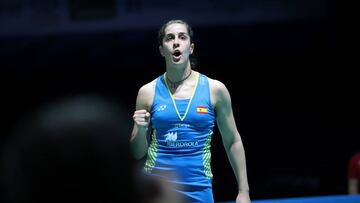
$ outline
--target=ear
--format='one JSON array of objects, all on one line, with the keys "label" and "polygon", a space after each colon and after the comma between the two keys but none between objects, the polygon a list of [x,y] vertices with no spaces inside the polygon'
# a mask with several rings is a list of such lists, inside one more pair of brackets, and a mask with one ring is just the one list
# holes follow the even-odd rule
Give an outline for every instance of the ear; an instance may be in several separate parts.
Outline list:
[{"label": "ear", "polygon": [[194,43],[191,43],[190,47],[191,53],[192,54],[194,50],[194,45],[195,47]]},{"label": "ear", "polygon": [[164,57],[163,51],[163,47],[161,46],[159,46],[159,51],[162,57],[163,56]]}]

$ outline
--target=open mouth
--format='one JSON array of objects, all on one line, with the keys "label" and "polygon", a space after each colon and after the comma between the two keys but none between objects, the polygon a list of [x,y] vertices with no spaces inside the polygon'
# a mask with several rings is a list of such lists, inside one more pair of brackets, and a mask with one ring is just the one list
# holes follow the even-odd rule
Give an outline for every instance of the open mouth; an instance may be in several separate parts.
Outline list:
[{"label": "open mouth", "polygon": [[173,53],[173,60],[174,62],[178,62],[180,59],[182,54],[179,50],[175,50]]},{"label": "open mouth", "polygon": [[179,50],[175,50],[173,53],[173,56],[178,57],[182,54],[181,53]]}]

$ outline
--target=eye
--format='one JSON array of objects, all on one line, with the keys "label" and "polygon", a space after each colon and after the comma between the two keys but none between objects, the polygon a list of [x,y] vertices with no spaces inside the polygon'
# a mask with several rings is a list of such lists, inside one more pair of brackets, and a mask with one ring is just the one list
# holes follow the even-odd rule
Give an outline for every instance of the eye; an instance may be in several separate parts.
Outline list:
[{"label": "eye", "polygon": [[185,35],[181,35],[179,38],[182,40],[186,40],[187,38],[187,36]]},{"label": "eye", "polygon": [[169,41],[173,39],[174,37],[171,35],[167,35],[164,40],[167,41]]}]

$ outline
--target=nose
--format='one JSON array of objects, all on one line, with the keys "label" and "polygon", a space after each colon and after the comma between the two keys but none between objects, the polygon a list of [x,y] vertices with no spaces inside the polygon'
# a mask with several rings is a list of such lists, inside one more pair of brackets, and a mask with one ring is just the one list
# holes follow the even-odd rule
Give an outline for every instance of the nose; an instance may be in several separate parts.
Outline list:
[{"label": "nose", "polygon": [[179,43],[178,38],[176,38],[174,39],[173,48],[175,48],[179,47]]}]

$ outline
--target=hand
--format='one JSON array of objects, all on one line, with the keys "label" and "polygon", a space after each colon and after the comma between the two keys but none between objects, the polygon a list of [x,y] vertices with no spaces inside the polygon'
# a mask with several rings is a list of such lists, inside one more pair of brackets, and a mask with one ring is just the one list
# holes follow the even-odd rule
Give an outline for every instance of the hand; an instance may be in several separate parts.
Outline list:
[{"label": "hand", "polygon": [[147,129],[149,125],[150,121],[150,113],[145,110],[146,109],[140,109],[142,110],[138,110],[134,112],[133,119],[138,128]]},{"label": "hand", "polygon": [[236,203],[248,203],[252,202],[250,200],[249,193],[247,192],[239,192],[236,199]]}]

